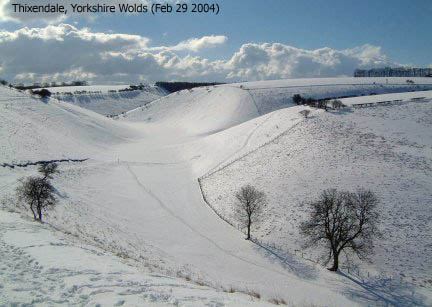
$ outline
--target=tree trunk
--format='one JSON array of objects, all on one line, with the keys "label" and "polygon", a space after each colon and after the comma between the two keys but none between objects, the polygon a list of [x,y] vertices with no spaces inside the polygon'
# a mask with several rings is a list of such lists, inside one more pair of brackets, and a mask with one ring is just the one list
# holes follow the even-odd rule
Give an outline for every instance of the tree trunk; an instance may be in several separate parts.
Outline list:
[{"label": "tree trunk", "polygon": [[42,209],[39,205],[37,208],[39,219],[39,221],[42,221]]},{"label": "tree trunk", "polygon": [[247,236],[246,240],[250,240],[250,234],[251,222],[249,218],[247,229]]},{"label": "tree trunk", "polygon": [[338,259],[339,255],[337,251],[333,251],[333,266],[328,270],[336,272],[337,270],[338,272],[338,267],[339,263]]},{"label": "tree trunk", "polygon": [[31,210],[33,214],[35,221],[37,218],[36,213],[33,208],[33,205],[30,205]]}]

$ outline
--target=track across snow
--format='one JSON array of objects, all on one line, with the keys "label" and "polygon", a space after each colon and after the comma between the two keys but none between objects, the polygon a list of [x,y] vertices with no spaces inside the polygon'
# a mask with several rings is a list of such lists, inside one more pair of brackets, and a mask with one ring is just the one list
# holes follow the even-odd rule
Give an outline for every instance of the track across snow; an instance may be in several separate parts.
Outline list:
[{"label": "track across snow", "polygon": [[[345,276],[329,273],[325,268],[287,255],[285,260],[244,239],[243,234],[217,217],[204,202],[196,179],[209,172],[220,168],[270,142],[277,142],[297,129],[306,129],[307,125],[298,113],[306,107],[291,104],[292,90],[287,81],[261,84],[252,82],[246,90],[237,85],[200,88],[169,95],[125,114],[119,121],[110,121],[87,111],[65,104],[61,106],[54,102],[43,105],[33,105],[25,96],[19,101],[23,107],[33,109],[22,120],[42,128],[40,138],[50,146],[49,139],[58,140],[60,135],[70,135],[72,140],[79,140],[84,146],[78,147],[67,139],[54,148],[59,153],[79,151],[92,159],[79,165],[65,165],[55,181],[62,204],[47,216],[48,221],[57,228],[69,231],[81,240],[104,248],[108,251],[128,256],[153,269],[171,276],[188,276],[193,280],[199,280],[218,289],[228,289],[259,294],[263,302],[279,297],[294,305],[307,304],[341,306],[349,306],[373,304],[381,299],[385,303],[387,298],[379,298],[361,284],[350,280]],[[3,150],[13,160],[17,147],[24,148],[34,134],[31,126],[17,134],[24,136],[23,147],[14,133],[20,119],[15,119],[7,125],[8,144],[2,142]],[[13,169],[0,179],[0,185],[12,191],[16,179],[36,173],[36,169],[22,170]],[[37,120],[45,114],[60,116],[63,127],[57,131],[48,133],[45,126]],[[45,158],[51,151],[38,147],[21,153],[18,160],[29,160],[35,154]],[[312,95],[323,95],[337,87],[335,81],[327,80],[330,85],[327,89],[310,86],[307,90]],[[347,81],[348,86],[338,90],[342,95],[362,90]],[[416,294],[417,305],[427,305],[429,294]],[[56,127],[52,116],[47,116],[46,127]],[[14,118],[19,117],[16,106],[8,113]],[[306,89],[307,81],[300,80],[295,85]],[[312,111],[312,117],[322,117],[321,111]],[[378,84],[371,84],[366,91],[382,87]],[[278,88],[282,83],[289,87],[288,91]],[[258,173],[250,172],[249,177],[254,180]],[[406,300],[406,292],[397,292]],[[399,88],[407,86],[400,81]]]}]

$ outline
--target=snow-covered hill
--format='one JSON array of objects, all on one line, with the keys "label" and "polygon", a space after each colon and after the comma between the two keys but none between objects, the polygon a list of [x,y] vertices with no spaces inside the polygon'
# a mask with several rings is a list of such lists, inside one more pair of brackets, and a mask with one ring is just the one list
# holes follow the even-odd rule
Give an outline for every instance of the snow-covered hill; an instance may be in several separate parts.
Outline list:
[{"label": "snow-covered hill", "polygon": [[5,87],[0,87],[0,163],[17,163],[25,161],[31,161],[70,158],[77,159],[94,157],[103,154],[113,144],[125,142],[126,139],[138,135],[138,133],[103,116],[76,106],[66,103],[62,103],[55,99],[42,99]]},{"label": "snow-covered hill", "polygon": [[114,256],[93,246],[80,243],[44,225],[21,218],[16,214],[2,211],[0,215],[0,306],[19,305],[54,306],[78,305],[83,306],[174,306],[262,306],[267,304],[245,294],[223,292],[178,278],[169,277],[143,270],[137,270],[133,262],[123,258]]},{"label": "snow-covered hill", "polygon": [[[364,98],[351,98],[343,100],[345,104],[354,104],[358,102],[369,102],[401,100],[405,101],[382,106],[329,112],[315,111],[311,118],[303,121],[268,144],[239,159],[233,157],[231,163],[205,177],[202,182],[207,199],[221,214],[234,221],[233,212],[234,192],[247,182],[265,191],[269,198],[268,216],[255,234],[260,240],[280,246],[286,251],[301,250],[301,240],[299,233],[299,225],[305,218],[306,209],[304,202],[316,198],[323,189],[332,188],[353,190],[362,187],[375,191],[381,200],[382,229],[386,238],[378,243],[372,266],[362,264],[363,275],[368,272],[381,273],[431,288],[432,263],[429,256],[432,252],[431,204],[432,178],[432,92],[381,95]],[[307,251],[314,260],[321,255],[315,251]],[[411,100],[412,96],[427,97],[423,101]],[[273,125],[279,124],[273,120]]]},{"label": "snow-covered hill", "polygon": [[[95,85],[93,86],[59,87],[48,88],[54,95],[54,97],[62,101],[68,102],[103,115],[109,115],[114,116],[142,106],[167,94],[165,90],[156,86],[145,85],[141,90],[125,91],[121,91],[129,86],[99,86]],[[67,94],[72,93],[73,95]]]},{"label": "snow-covered hill", "polygon": [[[377,175],[389,176],[389,183],[377,185],[381,191],[393,185],[411,191],[395,206],[407,216],[407,222],[419,221],[427,199],[428,176],[422,173],[422,167],[428,167],[428,126],[428,103],[418,103],[404,111],[374,113],[378,108],[350,109],[336,113],[313,111],[312,117],[306,121],[297,114],[306,107],[293,105],[290,98],[296,93],[315,98],[368,94],[381,88],[384,93],[414,89],[403,79],[387,84],[386,79],[347,79],[336,79],[310,80],[289,80],[198,88],[169,95],[125,114],[116,122],[64,102],[32,100],[22,94],[17,94],[14,108],[10,109],[12,94],[1,103],[8,125],[1,139],[2,151],[8,154],[7,161],[49,157],[56,155],[80,154],[92,159],[82,163],[62,163],[54,182],[61,203],[45,217],[50,225],[106,252],[130,259],[137,267],[168,276],[186,279],[224,291],[249,293],[263,303],[282,299],[293,306],[316,305],[346,306],[391,304],[428,306],[431,302],[432,294],[429,289],[422,289],[399,279],[390,281],[379,276],[363,279],[352,275],[330,273],[323,267],[291,254],[296,246],[295,222],[286,224],[287,213],[298,221],[305,209],[298,206],[285,207],[306,195],[312,197],[324,187],[323,180],[330,176],[329,183],[351,188],[356,177],[370,184]],[[204,176],[204,190],[213,206],[221,211],[230,206],[230,194],[242,183],[250,180],[268,193],[272,202],[267,223],[255,234],[280,245],[287,242],[288,252],[279,256],[245,239],[243,234],[219,218],[203,200],[197,179]],[[24,168],[0,168],[1,197],[11,197],[18,178],[35,174],[35,166]],[[396,213],[391,213],[389,201],[385,199],[383,213],[395,223],[385,224],[388,229],[394,229],[399,221]],[[396,236],[385,247],[404,257],[409,254],[394,244],[397,240]],[[341,182],[345,170],[358,176]],[[340,165],[330,159],[340,151],[342,155]],[[432,87],[432,80],[415,80],[416,84],[429,82],[425,89]],[[412,226],[409,236],[419,235],[419,228]],[[297,194],[286,193],[294,181]],[[347,151],[360,145],[359,156]],[[402,208],[402,201],[411,201],[410,210]],[[399,232],[395,232],[404,245],[407,239]],[[397,168],[406,179],[396,180]],[[424,275],[416,268],[416,277],[423,280]],[[417,195],[420,206],[416,207],[412,195]],[[381,195],[387,197],[396,190],[390,189]],[[21,123],[31,123],[21,132]],[[14,200],[7,200],[7,206],[14,206]],[[385,262],[384,257],[375,259],[380,264]],[[296,199],[285,199],[289,195],[296,195]],[[303,181],[295,181],[302,176],[308,177]],[[408,118],[404,112],[416,114]],[[412,159],[415,152],[420,159]],[[394,107],[402,108],[410,103]],[[408,133],[402,124],[410,128]],[[334,132],[339,138],[331,138]]]}]

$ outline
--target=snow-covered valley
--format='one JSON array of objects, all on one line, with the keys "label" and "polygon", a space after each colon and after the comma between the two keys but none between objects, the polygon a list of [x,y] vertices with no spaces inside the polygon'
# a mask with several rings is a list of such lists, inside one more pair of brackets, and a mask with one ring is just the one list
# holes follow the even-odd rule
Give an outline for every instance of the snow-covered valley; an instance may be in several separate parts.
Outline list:
[{"label": "snow-covered valley", "polygon": [[[52,98],[44,101],[4,88],[0,89],[1,163],[69,158],[90,158],[82,163],[63,163],[53,181],[60,201],[58,206],[46,215],[46,225],[40,225],[6,211],[11,209],[29,217],[24,209],[16,207],[12,196],[19,178],[35,174],[37,167],[0,167],[0,185],[4,208],[0,211],[2,255],[8,259],[0,276],[2,303],[30,303],[33,295],[25,281],[34,278],[41,288],[53,282],[38,276],[44,270],[23,259],[26,248],[30,257],[41,264],[59,242],[66,246],[61,253],[68,254],[71,248],[87,267],[80,269],[69,263],[48,262],[47,267],[80,273],[75,280],[73,275],[56,274],[66,286],[53,285],[52,296],[39,296],[34,303],[116,304],[141,305],[145,303],[182,305],[239,306],[283,302],[295,306],[338,306],[373,305],[426,306],[432,303],[432,285],[428,279],[432,271],[430,260],[432,241],[430,224],[432,145],[431,129],[432,91],[410,92],[432,89],[432,79],[415,79],[415,85],[408,85],[405,78],[373,79],[346,79],[313,79],[259,82],[198,88],[168,95],[129,112],[114,120]],[[369,278],[346,272],[336,274],[297,255],[300,239],[297,228],[305,213],[301,204],[327,187],[353,188],[361,185],[376,189],[382,204],[383,228],[388,235],[382,245],[378,243],[373,265],[362,264],[362,270],[372,272]],[[218,212],[231,219],[233,192],[245,183],[251,183],[268,193],[270,203],[266,221],[252,234],[265,242],[283,247],[277,254],[244,239],[243,233],[219,218],[203,199],[197,178],[202,178],[202,187],[208,201]],[[338,111],[313,110],[310,119],[303,119],[298,112],[309,107],[292,105],[291,97],[296,93],[315,98],[361,96],[342,100],[348,105],[386,100],[405,100],[401,103],[359,109],[351,107]],[[21,279],[7,266],[18,266],[23,277],[31,270],[37,273]],[[37,248],[28,246],[37,244],[39,238],[44,238]],[[410,100],[417,97],[427,97],[419,102]],[[307,251],[315,260],[318,253]],[[15,279],[18,286],[10,286]],[[398,278],[387,279],[392,274]]]}]

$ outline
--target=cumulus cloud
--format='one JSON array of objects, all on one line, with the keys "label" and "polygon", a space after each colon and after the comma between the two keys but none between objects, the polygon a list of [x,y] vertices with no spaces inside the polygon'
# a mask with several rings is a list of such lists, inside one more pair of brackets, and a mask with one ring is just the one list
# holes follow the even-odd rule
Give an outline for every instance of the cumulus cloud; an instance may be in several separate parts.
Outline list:
[{"label": "cumulus cloud", "polygon": [[257,80],[305,77],[323,77],[347,75],[351,76],[355,68],[384,66],[392,64],[377,46],[366,45],[350,49],[338,50],[327,48],[307,50],[277,43],[248,43],[243,45],[229,59],[210,60],[196,53],[211,48],[227,42],[227,37],[214,35],[188,39],[173,46],[151,46],[151,39],[142,36],[118,33],[106,33],[94,32],[87,28],[80,28],[67,24],[49,25],[42,28],[24,28],[14,31],[0,31],[0,72],[2,76],[12,82],[53,81],[64,81],[78,79],[93,81],[120,81],[127,82],[169,80],[197,80],[220,81]]},{"label": "cumulus cloud", "polygon": [[338,50],[327,48],[312,50],[301,49],[278,43],[271,44],[267,43],[259,44],[249,43],[242,46],[225,65],[226,70],[230,71],[228,75],[229,78],[234,78],[254,80],[281,78],[318,77],[351,75],[356,68],[363,67],[371,67],[382,66],[390,64],[385,55],[381,54],[381,48],[376,46],[366,44],[352,49]]}]

